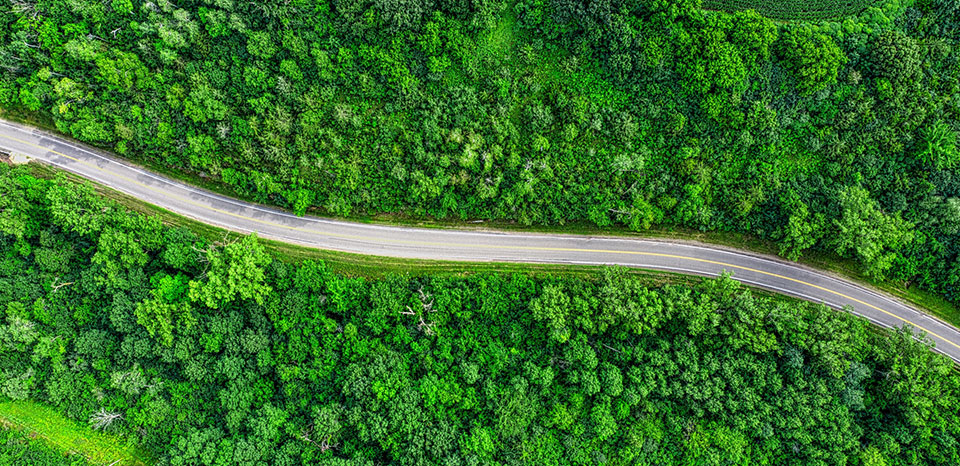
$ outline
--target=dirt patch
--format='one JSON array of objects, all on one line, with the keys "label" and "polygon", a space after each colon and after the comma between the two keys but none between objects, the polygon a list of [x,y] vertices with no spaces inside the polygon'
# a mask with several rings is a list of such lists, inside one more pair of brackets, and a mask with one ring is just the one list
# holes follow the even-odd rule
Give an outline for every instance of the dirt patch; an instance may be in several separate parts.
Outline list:
[{"label": "dirt patch", "polygon": [[4,151],[0,151],[0,163],[5,163],[9,165],[16,165],[28,163],[31,159],[25,155],[18,153],[14,152],[12,153]]}]

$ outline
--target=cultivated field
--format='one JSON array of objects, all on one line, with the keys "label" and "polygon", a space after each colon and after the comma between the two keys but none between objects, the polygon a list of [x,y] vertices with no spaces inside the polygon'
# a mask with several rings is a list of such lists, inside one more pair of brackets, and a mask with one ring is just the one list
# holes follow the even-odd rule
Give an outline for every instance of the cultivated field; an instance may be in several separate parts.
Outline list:
[{"label": "cultivated field", "polygon": [[832,19],[859,13],[863,11],[873,3],[861,0],[704,0],[703,7],[707,9],[729,11],[753,9],[763,15],[771,18],[791,20],[811,20]]}]

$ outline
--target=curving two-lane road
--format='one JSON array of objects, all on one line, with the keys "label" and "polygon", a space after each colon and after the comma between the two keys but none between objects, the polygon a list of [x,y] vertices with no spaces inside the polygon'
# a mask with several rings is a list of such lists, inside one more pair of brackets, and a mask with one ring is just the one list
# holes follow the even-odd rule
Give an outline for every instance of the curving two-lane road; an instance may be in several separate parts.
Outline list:
[{"label": "curving two-lane road", "polygon": [[853,312],[885,327],[911,326],[926,333],[936,344],[936,350],[960,363],[960,331],[883,294],[821,272],[775,259],[711,246],[622,238],[502,232],[425,229],[362,224],[311,217],[299,217],[280,211],[232,199],[186,185],[131,165],[85,146],[39,130],[0,120],[0,149],[45,162],[189,218],[238,232],[256,232],[263,237],[318,248],[365,254],[422,259],[604,265],[611,264],[708,276],[730,271],[737,280],[758,287],[840,308],[849,306]]}]

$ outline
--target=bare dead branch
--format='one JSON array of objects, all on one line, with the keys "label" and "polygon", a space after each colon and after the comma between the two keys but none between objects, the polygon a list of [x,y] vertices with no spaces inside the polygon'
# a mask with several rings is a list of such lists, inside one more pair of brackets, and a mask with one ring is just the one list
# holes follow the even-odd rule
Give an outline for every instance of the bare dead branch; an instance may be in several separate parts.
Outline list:
[{"label": "bare dead branch", "polygon": [[56,277],[51,284],[52,292],[56,293],[60,288],[74,284],[74,282],[66,282],[58,284],[56,283],[59,281],[59,277]]},{"label": "bare dead branch", "polygon": [[421,302],[421,308],[419,312],[408,306],[406,307],[406,311],[398,311],[402,315],[416,316],[418,320],[417,328],[421,331],[428,335],[434,335],[435,333],[434,327],[436,323],[432,321],[427,321],[425,317],[428,314],[436,311],[433,307],[433,300],[432,296],[423,291],[422,286],[418,291],[418,296]]},{"label": "bare dead branch", "polygon": [[622,353],[622,351],[614,348],[603,343],[601,343],[602,346],[618,353]]},{"label": "bare dead branch", "polygon": [[93,430],[100,430],[105,429],[114,423],[115,421],[124,419],[122,413],[108,412],[102,407],[99,411],[91,414],[89,421]]}]

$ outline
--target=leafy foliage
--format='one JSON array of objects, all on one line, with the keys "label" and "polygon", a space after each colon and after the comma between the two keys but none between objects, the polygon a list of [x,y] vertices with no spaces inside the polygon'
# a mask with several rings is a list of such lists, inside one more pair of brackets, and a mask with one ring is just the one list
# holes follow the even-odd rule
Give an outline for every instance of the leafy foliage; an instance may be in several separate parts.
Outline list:
[{"label": "leafy foliage", "polygon": [[258,243],[255,234],[246,237],[241,241],[229,244],[221,249],[209,249],[205,258],[210,267],[205,282],[191,281],[189,295],[191,300],[203,302],[207,307],[215,309],[223,303],[228,303],[238,299],[253,300],[261,304],[264,298],[271,290],[270,286],[264,283],[265,278],[263,267],[268,265],[273,260]]},{"label": "leafy foliage", "polygon": [[[229,244],[209,244],[186,231],[160,227],[63,180],[36,180],[21,169],[0,168],[0,185],[28,185],[39,202],[27,212],[25,234],[0,233],[0,302],[7,303],[0,327],[0,397],[44,401],[78,421],[141,441],[163,465],[297,464],[369,465],[374,464],[729,464],[954,464],[960,459],[960,378],[951,363],[906,329],[878,330],[856,317],[817,306],[754,296],[728,275],[692,286],[647,287],[615,268],[594,280],[517,275],[395,276],[373,281],[336,275],[317,262],[291,264],[271,259],[253,237]],[[147,259],[127,264],[118,280],[104,280],[105,272],[124,259],[100,238],[117,231],[129,236]],[[843,194],[860,220],[864,215],[863,192]],[[237,278],[256,280],[255,293],[233,292]],[[189,316],[155,306],[188,305]],[[191,298],[196,287],[217,286],[217,291]],[[60,248],[71,251],[55,262],[45,258]],[[86,208],[68,216],[65,203]]]},{"label": "leafy foliage", "polygon": [[[941,229],[951,211],[940,207],[960,197],[957,148],[960,16],[955,0],[869,3],[849,1],[641,1],[532,0],[502,1],[418,0],[249,2],[200,0],[143,2],[78,0],[74,1],[16,1],[0,22],[0,107],[43,115],[65,134],[128,156],[214,181],[253,201],[340,216],[394,213],[440,218],[501,220],[529,224],[584,223],[640,229],[669,226],[750,234],[777,241],[786,257],[798,258],[811,248],[836,252],[845,194],[862,188],[880,213],[866,219],[901,218],[917,231],[894,247],[873,244],[838,248],[862,262],[865,270],[960,299],[960,238],[955,230]],[[143,265],[136,240],[119,231],[100,237],[106,282],[125,281],[124,269]],[[0,231],[17,234],[31,227],[4,191],[0,193]],[[229,281],[192,290],[193,299],[217,303],[222,293],[233,295]],[[711,12],[701,7],[757,11]],[[769,17],[810,21],[774,22]]]},{"label": "leafy foliage", "polygon": [[846,63],[847,58],[830,37],[824,34],[814,32],[808,28],[789,30],[784,36],[780,44],[780,52],[784,57],[786,67],[793,72],[797,80],[797,87],[800,92],[808,94],[823,90],[836,83],[839,70]]}]

